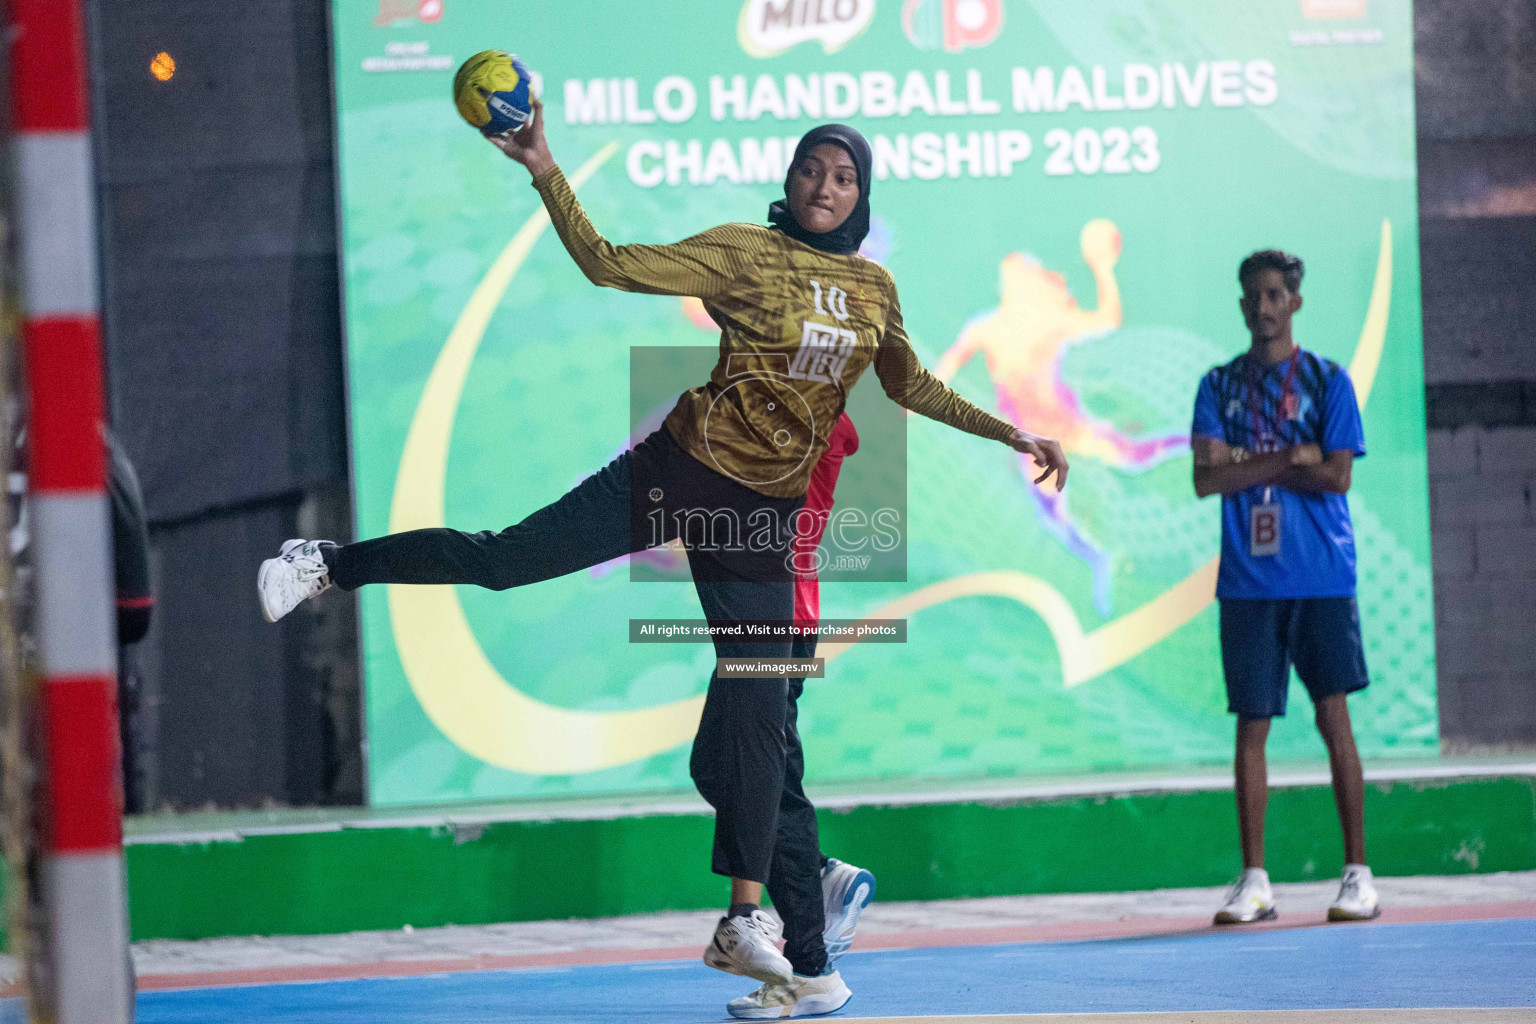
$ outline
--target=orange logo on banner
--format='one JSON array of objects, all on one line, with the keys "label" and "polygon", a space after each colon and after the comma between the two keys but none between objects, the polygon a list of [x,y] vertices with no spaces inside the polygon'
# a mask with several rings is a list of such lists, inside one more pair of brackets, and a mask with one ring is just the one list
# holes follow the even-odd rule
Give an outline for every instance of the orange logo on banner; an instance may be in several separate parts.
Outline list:
[{"label": "orange logo on banner", "polygon": [[1344,19],[1366,17],[1368,0],[1301,0],[1302,15],[1310,19]]},{"label": "orange logo on banner", "polygon": [[425,23],[432,23],[440,20],[444,12],[444,0],[379,0],[379,10],[372,23],[374,27],[384,27],[401,20],[415,20]]},{"label": "orange logo on banner", "polygon": [[950,52],[986,46],[998,37],[1004,21],[1003,0],[905,0],[902,10],[902,24],[905,33],[913,45],[921,49],[935,49],[941,47]]}]

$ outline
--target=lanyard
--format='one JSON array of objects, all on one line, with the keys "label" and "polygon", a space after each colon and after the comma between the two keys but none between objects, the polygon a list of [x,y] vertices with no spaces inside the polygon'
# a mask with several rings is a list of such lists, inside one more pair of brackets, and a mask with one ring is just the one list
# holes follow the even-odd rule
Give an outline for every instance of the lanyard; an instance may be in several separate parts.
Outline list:
[{"label": "lanyard", "polygon": [[1288,418],[1295,401],[1294,384],[1300,351],[1298,346],[1289,358],[1289,365],[1282,383],[1280,403],[1280,417],[1275,423],[1272,435],[1264,431],[1267,424],[1263,415],[1261,394],[1265,372],[1255,375],[1252,371],[1253,360],[1250,355],[1248,362],[1249,371],[1246,375],[1251,432],[1256,449],[1267,449],[1271,436],[1278,441],[1282,422]]}]

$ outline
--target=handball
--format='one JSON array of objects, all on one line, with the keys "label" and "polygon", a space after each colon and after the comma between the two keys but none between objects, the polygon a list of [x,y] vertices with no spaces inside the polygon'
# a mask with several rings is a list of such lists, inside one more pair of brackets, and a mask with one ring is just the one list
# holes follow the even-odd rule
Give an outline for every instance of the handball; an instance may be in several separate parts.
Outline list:
[{"label": "handball", "polygon": [[1117,262],[1122,250],[1122,240],[1119,230],[1113,222],[1106,219],[1095,219],[1087,223],[1082,230],[1080,237],[1080,248],[1086,262],[1091,266],[1102,265],[1113,267]]},{"label": "handball", "polygon": [[514,55],[500,50],[488,50],[475,54],[463,63],[454,77],[453,96],[458,111],[465,121],[488,137],[505,135],[523,127],[531,118],[531,75],[527,67]]}]

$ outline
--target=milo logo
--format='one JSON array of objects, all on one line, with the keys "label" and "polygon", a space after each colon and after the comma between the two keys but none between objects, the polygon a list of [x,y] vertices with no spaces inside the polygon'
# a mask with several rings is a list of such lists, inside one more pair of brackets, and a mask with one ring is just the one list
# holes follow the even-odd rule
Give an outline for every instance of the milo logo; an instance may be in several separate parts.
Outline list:
[{"label": "milo logo", "polygon": [[813,41],[820,42],[825,52],[833,54],[866,29],[872,20],[875,9],[875,0],[746,0],[741,10],[738,25],[738,38],[743,50],[751,56],[762,58],[776,56],[801,43]]}]

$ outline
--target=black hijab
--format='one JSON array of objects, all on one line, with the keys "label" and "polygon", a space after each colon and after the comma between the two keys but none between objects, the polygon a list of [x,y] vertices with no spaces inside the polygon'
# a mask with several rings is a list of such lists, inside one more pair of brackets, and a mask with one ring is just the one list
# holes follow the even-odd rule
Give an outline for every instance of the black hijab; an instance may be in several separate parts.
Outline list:
[{"label": "black hijab", "polygon": [[[872,171],[872,155],[870,145],[857,130],[843,124],[826,124],[811,130],[798,143],[785,183],[786,198],[771,204],[768,217],[771,224],[788,236],[822,251],[837,254],[852,254],[857,252],[869,230],[870,214],[869,200]],[[801,226],[790,210],[787,198],[789,178],[807,155],[818,146],[825,143],[832,143],[846,151],[856,167],[860,195],[854,208],[842,224],[832,231],[823,233],[810,232]]]}]

